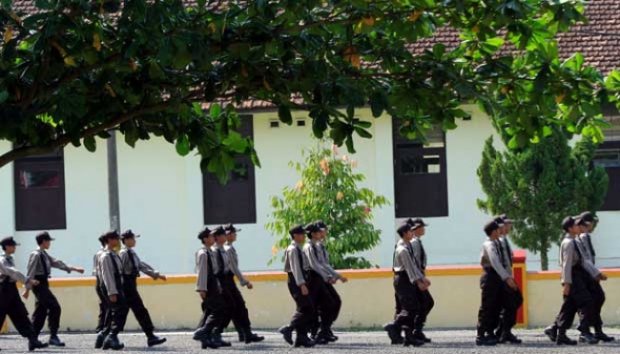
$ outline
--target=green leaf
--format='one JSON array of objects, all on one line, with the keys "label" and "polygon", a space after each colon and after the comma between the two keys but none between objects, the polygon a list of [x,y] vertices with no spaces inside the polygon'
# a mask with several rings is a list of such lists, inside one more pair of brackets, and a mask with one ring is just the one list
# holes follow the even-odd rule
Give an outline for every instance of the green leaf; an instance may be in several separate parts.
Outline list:
[{"label": "green leaf", "polygon": [[182,156],[184,156],[188,155],[191,150],[190,145],[190,143],[187,136],[183,134],[178,138],[175,145],[177,153]]},{"label": "green leaf", "polygon": [[352,137],[350,136],[349,135],[346,139],[346,143],[347,149],[349,153],[355,153],[356,151],[354,147],[354,143]]},{"label": "green leaf", "polygon": [[382,115],[384,110],[387,103],[387,101],[383,93],[381,92],[375,92],[370,98],[370,104],[371,110],[373,117],[378,118]]},{"label": "green leaf", "polygon": [[234,131],[230,131],[228,136],[223,140],[222,144],[228,147],[233,151],[239,153],[243,153],[246,149],[248,145],[247,141],[239,133]]},{"label": "green leaf", "polygon": [[9,97],[9,93],[5,90],[1,90],[3,91],[0,91],[0,104],[4,103],[8,98]]},{"label": "green leaf", "polygon": [[372,134],[366,130],[360,127],[355,127],[355,132],[363,138],[371,139],[372,138]]},{"label": "green leaf", "polygon": [[84,137],[83,142],[85,148],[90,152],[95,152],[96,150],[96,141],[94,136],[92,135]]},{"label": "green leaf", "polygon": [[213,103],[212,105],[211,103],[209,114],[212,119],[218,119],[222,111],[222,107],[217,103]]},{"label": "green leaf", "polygon": [[153,79],[162,79],[166,76],[165,75],[163,71],[157,62],[153,60],[152,59],[149,63],[149,67],[148,71],[149,73],[149,77]]},{"label": "green leaf", "polygon": [[278,116],[280,120],[284,123],[288,125],[291,125],[293,120],[290,108],[286,105],[282,104],[278,106]]}]

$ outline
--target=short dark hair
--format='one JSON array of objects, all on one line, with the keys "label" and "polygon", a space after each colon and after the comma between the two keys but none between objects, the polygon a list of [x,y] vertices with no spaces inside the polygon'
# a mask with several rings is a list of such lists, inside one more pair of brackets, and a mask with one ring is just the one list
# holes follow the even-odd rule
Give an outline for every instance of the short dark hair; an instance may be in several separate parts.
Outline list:
[{"label": "short dark hair", "polygon": [[495,220],[493,220],[484,225],[484,231],[487,236],[490,236],[494,231],[498,230],[500,226],[499,225]]},{"label": "short dark hair", "polygon": [[567,216],[567,217],[563,219],[562,223],[562,227],[565,232],[569,232],[567,231],[576,224],[576,222],[575,218],[571,216]]}]

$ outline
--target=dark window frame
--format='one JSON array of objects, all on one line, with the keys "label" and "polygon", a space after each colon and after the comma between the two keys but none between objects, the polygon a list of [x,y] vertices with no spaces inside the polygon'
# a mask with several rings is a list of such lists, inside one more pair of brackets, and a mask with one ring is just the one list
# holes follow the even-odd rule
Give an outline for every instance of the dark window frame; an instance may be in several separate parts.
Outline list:
[{"label": "dark window frame", "polygon": [[[16,231],[59,230],[67,229],[65,171],[64,154],[60,149],[58,152],[19,159],[13,163],[14,189],[15,224]],[[41,185],[29,188],[25,186],[22,173],[27,171],[34,172],[56,172],[58,180],[52,182],[58,185],[52,186]]]},{"label": "dark window frame", "polygon": [[[449,202],[447,174],[447,145],[445,132],[439,132],[442,142],[441,146],[425,146],[421,141],[408,139],[400,135],[398,121],[393,120],[392,146],[393,150],[394,196],[396,218],[417,217],[449,217]],[[432,157],[439,161],[439,172],[419,172],[409,173],[403,172],[403,166],[404,160],[413,161],[425,161],[427,157]],[[429,165],[425,165],[417,171],[428,170]]]},{"label": "dark window frame", "polygon": [[[608,175],[609,179],[608,191],[603,204],[599,210],[602,211],[616,211],[620,210],[620,166],[605,166],[605,169]],[[605,141],[597,147],[597,152],[608,151],[617,151],[620,157],[620,141]],[[592,163],[596,166],[596,152]]]},{"label": "dark window frame", "polygon": [[[249,157],[242,156],[235,159],[237,164],[241,164],[247,167],[247,177],[244,182],[244,175],[234,171],[227,184],[222,185],[212,173],[203,173],[202,177],[203,199],[203,221],[205,225],[215,225],[228,223],[243,224],[251,224],[256,223],[257,219],[256,192],[256,180],[255,167]],[[244,115],[240,117],[242,124],[238,132],[245,136],[254,137],[254,123],[252,115]]]}]

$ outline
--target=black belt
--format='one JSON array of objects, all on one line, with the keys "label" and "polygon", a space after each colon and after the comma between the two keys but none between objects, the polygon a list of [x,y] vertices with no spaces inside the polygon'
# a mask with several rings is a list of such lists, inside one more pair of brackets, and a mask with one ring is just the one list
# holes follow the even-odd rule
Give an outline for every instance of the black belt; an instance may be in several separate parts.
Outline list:
[{"label": "black belt", "polygon": [[[302,272],[304,280],[308,280],[309,274],[309,272],[305,271]],[[294,281],[294,274],[291,272],[287,272],[290,281],[292,278]]]}]

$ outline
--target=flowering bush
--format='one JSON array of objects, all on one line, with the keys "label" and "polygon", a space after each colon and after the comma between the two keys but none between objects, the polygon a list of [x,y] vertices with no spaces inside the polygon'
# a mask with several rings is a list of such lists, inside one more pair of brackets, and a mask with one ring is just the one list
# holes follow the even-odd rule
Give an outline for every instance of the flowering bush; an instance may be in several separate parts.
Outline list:
[{"label": "flowering bush", "polygon": [[363,174],[353,172],[358,163],[345,155],[340,156],[336,148],[319,147],[303,152],[304,163],[290,163],[302,177],[293,187],[285,187],[281,197],[272,197],[272,221],[266,225],[267,229],[274,233],[277,239],[272,250],[274,259],[278,256],[279,252],[287,247],[291,241],[288,230],[294,224],[311,222],[320,219],[327,223],[329,230],[325,245],[330,253],[330,259],[335,268],[368,268],[373,266],[370,262],[356,254],[373,248],[380,242],[380,231],[375,229],[372,223],[372,209],[389,204],[384,196],[377,196],[369,188],[358,188],[357,184],[365,179]]}]

